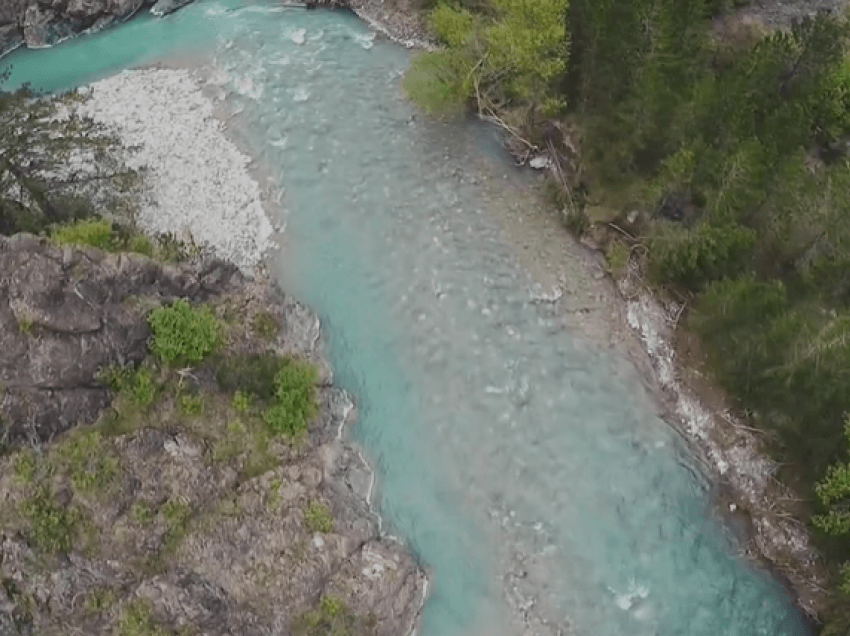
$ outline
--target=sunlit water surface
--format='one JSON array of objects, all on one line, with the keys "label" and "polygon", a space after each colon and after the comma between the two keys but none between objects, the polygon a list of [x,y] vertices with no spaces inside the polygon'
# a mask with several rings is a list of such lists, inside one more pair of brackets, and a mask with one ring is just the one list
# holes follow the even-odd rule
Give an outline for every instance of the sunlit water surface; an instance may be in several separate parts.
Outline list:
[{"label": "sunlit water surface", "polygon": [[16,52],[3,61],[15,65],[8,87],[27,81],[48,91],[68,88],[133,66],[177,57],[206,65],[210,79],[227,91],[227,108],[237,112],[240,137],[284,190],[285,249],[275,265],[283,286],[313,307],[322,318],[337,382],[357,395],[360,419],[351,434],[365,447],[380,475],[376,504],[385,517],[385,528],[406,543],[429,569],[432,585],[420,629],[425,636],[514,634],[508,604],[535,598],[534,613],[585,636],[782,636],[806,631],[777,584],[735,557],[735,541],[712,514],[707,483],[675,433],[662,420],[634,369],[620,357],[561,329],[550,305],[530,302],[529,283],[485,208],[500,200],[480,175],[508,169],[486,147],[489,133],[473,126],[440,127],[420,121],[399,92],[399,77],[411,59],[409,52],[377,39],[350,14],[277,7],[265,1],[218,0],[197,3],[163,20],[141,17],[105,33],[80,38],[48,50]]}]

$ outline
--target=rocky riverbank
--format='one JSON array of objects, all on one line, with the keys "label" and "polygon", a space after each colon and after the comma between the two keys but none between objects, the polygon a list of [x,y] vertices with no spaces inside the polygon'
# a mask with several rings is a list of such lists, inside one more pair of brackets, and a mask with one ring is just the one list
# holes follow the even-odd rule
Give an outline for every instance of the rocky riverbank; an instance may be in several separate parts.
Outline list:
[{"label": "rocky riverbank", "polygon": [[[4,440],[13,450],[0,459],[0,580],[0,631],[11,634],[92,633],[164,633],[185,628],[210,634],[273,634],[284,628],[310,635],[310,623],[344,621],[356,634],[408,634],[421,606],[425,575],[399,545],[380,536],[378,521],[368,507],[371,471],[339,434],[353,413],[351,399],[324,379],[318,390],[320,412],[302,441],[266,434],[255,407],[238,404],[231,383],[263,382],[264,366],[292,355],[319,362],[319,323],[309,311],[262,279],[248,280],[220,259],[178,266],[162,264],[140,255],[56,246],[29,234],[0,239],[0,266],[5,275],[0,305]],[[208,305],[222,324],[224,347],[212,362],[171,371],[148,357],[148,311],[180,299]],[[104,369],[124,369],[124,383],[104,380]],[[133,623],[148,625],[151,631],[126,632]],[[227,376],[227,369],[239,367],[239,377]]]},{"label": "rocky riverbank", "polygon": [[[248,177],[246,158],[227,142],[200,89],[187,72],[143,71],[100,82],[80,109],[136,148],[124,156],[144,174],[146,186],[138,204],[137,226],[152,233],[175,232],[200,242],[202,254],[227,256],[231,262],[210,257],[178,265],[141,255],[70,246],[27,234],[0,238],[0,268],[4,273],[0,295],[0,375],[4,452],[0,465],[0,632],[13,634],[120,633],[165,634],[179,629],[214,634],[322,633],[329,628],[390,636],[410,633],[423,604],[426,575],[399,543],[385,537],[369,504],[374,476],[359,451],[341,437],[355,410],[349,397],[330,383],[330,372],[322,360],[319,322],[307,309],[272,286],[258,266],[271,232],[258,186]],[[210,359],[174,367],[152,353],[151,311],[184,300],[209,311],[219,328],[219,346]],[[305,435],[280,435],[268,426],[277,373],[289,360],[306,360],[319,367],[318,410]],[[144,96],[151,100],[136,112],[126,108]],[[143,126],[151,114],[167,124]],[[183,153],[163,140],[187,142]]]},{"label": "rocky riverbank", "polygon": [[[0,57],[22,46],[33,48],[47,47],[82,33],[98,31],[125,20],[143,10],[149,10],[155,15],[164,16],[188,4],[193,0],[58,0],[50,4],[33,0],[6,0],[0,7]],[[374,29],[404,46],[429,49],[434,46],[423,27],[421,12],[417,9],[416,0],[397,0],[388,4],[377,0],[317,0],[300,3],[307,7],[321,6],[331,8],[350,9]]]}]

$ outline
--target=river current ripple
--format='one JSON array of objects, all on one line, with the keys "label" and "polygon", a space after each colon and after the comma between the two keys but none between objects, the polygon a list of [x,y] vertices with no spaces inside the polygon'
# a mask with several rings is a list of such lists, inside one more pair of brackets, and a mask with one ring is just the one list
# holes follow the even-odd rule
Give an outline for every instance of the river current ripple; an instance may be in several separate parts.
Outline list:
[{"label": "river current ripple", "polygon": [[388,529],[415,552],[429,571],[431,586],[420,629],[422,636],[549,634],[593,636],[797,636],[806,630],[777,583],[736,557],[736,540],[712,512],[708,482],[679,436],[658,416],[658,407],[626,357],[564,327],[555,304],[533,302],[528,277],[488,211],[499,204],[497,178],[506,167],[486,147],[486,131],[471,125],[437,126],[422,121],[400,93],[399,80],[411,53],[378,39],[350,14],[284,8],[265,0],[211,0],[197,3],[163,20],[140,18],[108,32],[79,39],[51,50],[13,53],[16,77],[51,90],[73,86],[140,63],[188,55],[223,97],[223,110],[236,114],[230,126],[282,193],[279,213],[286,240],[273,265],[283,286],[315,309],[323,322],[336,381],[358,397],[358,421],[351,433],[378,471],[376,502]]}]

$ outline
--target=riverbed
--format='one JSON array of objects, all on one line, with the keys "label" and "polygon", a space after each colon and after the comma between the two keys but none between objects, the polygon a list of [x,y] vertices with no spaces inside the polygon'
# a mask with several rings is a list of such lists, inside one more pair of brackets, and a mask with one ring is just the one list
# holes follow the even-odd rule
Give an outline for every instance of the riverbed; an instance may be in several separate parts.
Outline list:
[{"label": "riverbed", "polygon": [[[522,229],[545,211],[533,178],[515,168],[500,151],[493,131],[474,122],[436,123],[424,120],[403,97],[398,84],[411,53],[379,38],[350,14],[284,8],[266,1],[212,0],[195,4],[161,21],[142,17],[110,31],[69,41],[54,49],[12,53],[13,82],[27,80],[50,91],[73,87],[140,65],[189,63],[198,71],[184,81],[200,83],[234,143],[252,156],[263,193],[271,225],[282,229],[266,261],[284,288],[312,306],[321,318],[336,381],[357,397],[357,423],[350,432],[376,468],[375,505],[383,515],[385,531],[399,538],[427,567],[431,581],[419,631],[425,636],[542,634],[633,635],[801,635],[805,627],[780,586],[737,554],[741,541],[715,514],[709,478],[687,440],[665,421],[646,368],[638,366],[621,330],[624,321],[600,266],[553,221],[545,237]],[[163,135],[180,120],[169,113],[169,99],[149,100],[146,117],[156,108]],[[220,184],[209,183],[212,193],[198,198],[194,225],[219,223],[203,213]],[[168,91],[168,82],[148,81],[140,91]],[[169,191],[161,191],[160,214],[169,215]],[[162,174],[179,182],[180,170],[172,167]],[[212,112],[199,105],[196,116],[209,118]]]}]

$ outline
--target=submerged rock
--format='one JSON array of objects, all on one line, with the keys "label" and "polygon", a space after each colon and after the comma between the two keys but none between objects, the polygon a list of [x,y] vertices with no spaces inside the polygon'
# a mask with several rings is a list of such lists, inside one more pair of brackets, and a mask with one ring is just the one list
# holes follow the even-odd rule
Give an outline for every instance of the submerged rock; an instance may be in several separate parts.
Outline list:
[{"label": "submerged rock", "polygon": [[151,10],[152,14],[159,16],[165,15],[174,11],[192,2],[192,0],[158,0]]}]

